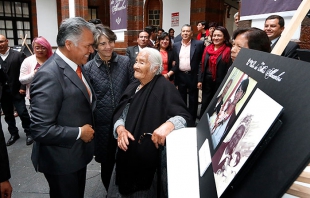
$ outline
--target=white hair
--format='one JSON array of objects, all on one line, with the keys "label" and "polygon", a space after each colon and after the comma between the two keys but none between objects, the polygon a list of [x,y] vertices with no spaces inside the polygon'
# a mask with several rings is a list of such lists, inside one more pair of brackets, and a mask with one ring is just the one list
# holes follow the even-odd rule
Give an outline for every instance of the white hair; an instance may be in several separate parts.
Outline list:
[{"label": "white hair", "polygon": [[239,12],[238,12],[234,14],[234,18],[236,18],[238,16]]},{"label": "white hair", "polygon": [[150,71],[152,71],[154,70],[157,65],[158,67],[159,68],[155,71],[155,75],[160,75],[163,69],[162,62],[162,58],[160,53],[157,49],[146,47],[140,51],[140,53],[145,52],[146,52],[148,56],[148,60],[150,63],[151,64]]}]

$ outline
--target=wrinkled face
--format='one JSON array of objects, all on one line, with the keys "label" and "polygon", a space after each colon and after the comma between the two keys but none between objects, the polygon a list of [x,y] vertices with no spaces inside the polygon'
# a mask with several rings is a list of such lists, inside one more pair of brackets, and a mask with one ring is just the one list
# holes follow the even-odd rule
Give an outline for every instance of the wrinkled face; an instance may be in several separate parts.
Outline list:
[{"label": "wrinkled face", "polygon": [[109,41],[109,40],[105,35],[101,35],[99,39],[98,49],[97,47],[97,49],[100,56],[100,57],[104,58],[105,57],[111,57],[114,50],[115,44],[115,42],[113,41]]},{"label": "wrinkled face", "polygon": [[36,56],[36,57],[40,58],[48,56],[47,55],[47,49],[43,46],[37,43],[34,43],[34,52]]},{"label": "wrinkled face", "polygon": [[279,20],[277,19],[268,19],[270,20],[266,20],[265,23],[264,30],[268,36],[270,40],[270,41],[280,36],[284,29],[284,27],[280,27],[279,22]]},{"label": "wrinkled face", "polygon": [[224,34],[219,30],[215,30],[212,36],[212,41],[215,46],[218,46],[224,44],[225,39],[224,38]]},{"label": "wrinkled face", "polygon": [[160,40],[160,48],[162,49],[166,49],[169,45],[169,41],[170,43],[169,38],[167,35],[163,40]]},{"label": "wrinkled face", "polygon": [[148,33],[146,32],[141,32],[139,35],[138,39],[137,40],[138,45],[142,48],[146,47],[148,43],[149,37]]},{"label": "wrinkled face", "polygon": [[191,39],[192,34],[191,27],[184,26],[181,31],[181,36],[183,40],[188,41]]},{"label": "wrinkled face", "polygon": [[0,35],[0,53],[3,54],[8,50],[8,40],[2,35]]},{"label": "wrinkled face", "polygon": [[242,48],[249,48],[248,45],[248,39],[246,38],[246,34],[242,33],[244,34],[241,34],[237,35],[233,42],[231,52],[231,56],[233,62]]},{"label": "wrinkled face", "polygon": [[200,23],[198,23],[197,28],[198,31],[202,31],[203,30],[205,26]]},{"label": "wrinkled face", "polygon": [[141,52],[137,55],[136,60],[136,61],[133,68],[134,68],[134,77],[140,81],[141,82],[148,82],[152,79],[154,75],[150,70],[151,65],[148,59],[148,53],[146,52]]},{"label": "wrinkled face", "polygon": [[69,51],[68,58],[74,62],[78,65],[82,65],[86,64],[90,53],[93,53],[94,51],[93,47],[94,41],[93,33],[88,29],[83,29],[81,36],[83,39],[79,39],[77,43],[77,45],[75,45],[75,43],[69,40],[66,40],[65,44],[68,51]]}]

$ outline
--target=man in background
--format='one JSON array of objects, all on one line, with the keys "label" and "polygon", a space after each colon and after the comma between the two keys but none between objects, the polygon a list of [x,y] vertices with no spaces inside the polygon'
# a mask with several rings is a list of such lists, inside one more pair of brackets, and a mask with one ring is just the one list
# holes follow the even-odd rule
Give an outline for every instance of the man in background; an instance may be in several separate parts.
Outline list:
[{"label": "man in background", "polygon": [[145,47],[147,47],[149,39],[149,35],[148,32],[144,31],[141,31],[138,36],[137,41],[138,45],[134,46],[131,46],[126,49],[126,57],[127,55],[130,59],[131,65],[133,66],[135,64],[136,58],[140,50],[144,48]]},{"label": "man in background", "polygon": [[[271,51],[277,43],[285,27],[284,28],[285,23],[283,17],[282,17],[278,15],[272,15],[268,17],[267,17],[265,21],[264,30],[268,36],[271,43]],[[294,42],[290,41],[289,42],[281,55],[282,56],[291,58],[298,59],[297,49],[300,48],[298,44]]]},{"label": "man in background", "polygon": [[30,145],[34,142],[30,134],[30,118],[26,107],[25,98],[26,89],[25,85],[21,85],[19,80],[20,70],[21,65],[25,58],[25,56],[23,53],[16,51],[12,49],[8,46],[8,39],[4,35],[0,35],[0,64],[3,71],[7,79],[3,86],[1,102],[1,107],[5,116],[5,120],[8,125],[8,130],[11,135],[10,139],[7,141],[6,145],[9,146],[13,144],[20,138],[18,128],[16,127],[16,123],[14,115],[14,106],[22,122],[22,126],[26,135],[26,145]]},{"label": "man in background", "polygon": [[147,32],[148,32],[149,36],[148,47],[150,47],[154,48],[156,43],[157,35],[157,28],[154,26],[147,26],[143,29]]},{"label": "man in background", "polygon": [[198,76],[200,69],[202,56],[204,49],[204,42],[199,40],[192,39],[193,32],[191,26],[188,24],[184,24],[181,30],[182,41],[174,43],[173,48],[176,63],[174,67],[168,72],[168,76],[175,74],[175,80],[177,83],[178,89],[183,99],[188,106],[189,111],[192,117],[195,122],[197,116],[198,100],[198,90],[197,86],[198,80]]}]

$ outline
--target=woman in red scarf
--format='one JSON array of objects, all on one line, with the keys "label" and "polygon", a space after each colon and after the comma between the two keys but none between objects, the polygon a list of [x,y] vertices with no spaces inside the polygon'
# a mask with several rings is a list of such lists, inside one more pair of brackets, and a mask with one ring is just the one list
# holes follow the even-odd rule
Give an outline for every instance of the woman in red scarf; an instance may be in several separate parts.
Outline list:
[{"label": "woman in red scarf", "polygon": [[198,89],[202,89],[202,104],[200,113],[200,117],[201,117],[209,104],[220,85],[224,78],[231,64],[231,49],[230,36],[226,28],[221,26],[216,27],[212,36],[212,41],[213,43],[206,47],[203,54],[202,59],[201,73],[200,74],[197,85]]}]

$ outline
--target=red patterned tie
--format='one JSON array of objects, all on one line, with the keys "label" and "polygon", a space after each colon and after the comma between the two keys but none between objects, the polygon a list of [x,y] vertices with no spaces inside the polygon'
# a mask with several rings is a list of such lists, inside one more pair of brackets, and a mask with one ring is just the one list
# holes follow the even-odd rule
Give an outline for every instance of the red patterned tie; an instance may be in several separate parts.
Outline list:
[{"label": "red patterned tie", "polygon": [[90,95],[90,91],[86,85],[85,84],[82,78],[82,73],[81,66],[78,66],[76,70],[76,72],[78,76],[82,81],[86,88],[89,95]]}]

